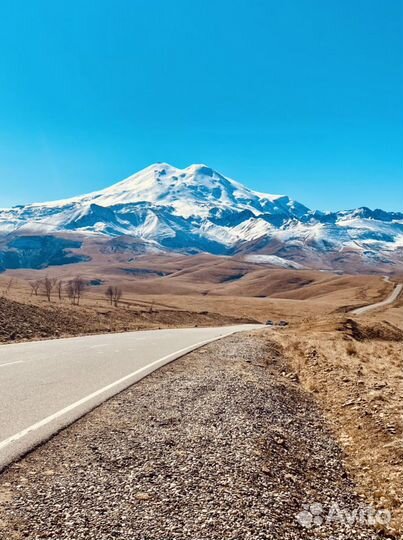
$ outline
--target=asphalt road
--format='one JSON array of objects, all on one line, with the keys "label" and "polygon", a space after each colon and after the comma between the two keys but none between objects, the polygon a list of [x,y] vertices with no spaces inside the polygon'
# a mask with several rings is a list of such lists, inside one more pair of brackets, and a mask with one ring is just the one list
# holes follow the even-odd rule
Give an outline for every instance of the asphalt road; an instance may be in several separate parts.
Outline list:
[{"label": "asphalt road", "polygon": [[160,367],[205,343],[239,331],[261,328],[261,325],[240,325],[229,327],[155,330],[91,336],[5,345],[0,346],[0,469],[65,427],[104,401]]},{"label": "asphalt road", "polygon": [[401,284],[397,284],[391,294],[384,300],[380,302],[354,309],[351,313],[357,315],[361,315],[373,310],[384,307],[396,301],[400,295],[403,289],[403,284],[399,283]]}]

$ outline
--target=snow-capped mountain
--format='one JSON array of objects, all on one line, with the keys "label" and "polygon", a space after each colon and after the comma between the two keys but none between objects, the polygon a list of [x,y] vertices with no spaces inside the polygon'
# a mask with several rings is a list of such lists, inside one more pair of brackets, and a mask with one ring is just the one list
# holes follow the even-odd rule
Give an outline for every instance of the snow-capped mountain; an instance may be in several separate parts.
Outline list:
[{"label": "snow-capped mountain", "polygon": [[184,169],[178,169],[163,162],[151,166],[104,190],[62,201],[27,205],[0,210],[0,234],[3,238],[3,249],[0,242],[0,266],[9,267],[4,261],[10,258],[9,250],[18,252],[14,242],[21,243],[21,238],[38,238],[63,237],[64,243],[69,235],[79,235],[85,238],[107,238],[125,235],[141,240],[146,249],[171,250],[193,253],[203,251],[218,254],[237,254],[247,257],[260,255],[260,262],[292,267],[309,266],[332,268],[344,268],[343,259],[356,259],[364,265],[372,266],[397,263],[402,259],[403,245],[403,213],[394,213],[362,208],[356,210],[330,213],[311,210],[286,196],[272,195],[256,192],[204,165],[192,165]]}]

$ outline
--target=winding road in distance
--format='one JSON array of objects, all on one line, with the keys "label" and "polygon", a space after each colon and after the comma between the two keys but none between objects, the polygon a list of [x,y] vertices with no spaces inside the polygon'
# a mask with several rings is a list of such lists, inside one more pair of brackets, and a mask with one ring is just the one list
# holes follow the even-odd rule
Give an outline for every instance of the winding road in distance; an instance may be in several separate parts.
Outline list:
[{"label": "winding road in distance", "polygon": [[207,343],[236,332],[261,328],[261,325],[239,325],[226,327],[154,330],[60,339],[4,345],[0,345],[0,469],[74,421],[107,399],[169,362]]},{"label": "winding road in distance", "polygon": [[361,315],[373,310],[384,307],[396,301],[400,295],[403,289],[403,284],[399,282],[395,287],[391,294],[384,300],[380,302],[361,307],[355,309],[351,311],[352,314],[357,315]]}]

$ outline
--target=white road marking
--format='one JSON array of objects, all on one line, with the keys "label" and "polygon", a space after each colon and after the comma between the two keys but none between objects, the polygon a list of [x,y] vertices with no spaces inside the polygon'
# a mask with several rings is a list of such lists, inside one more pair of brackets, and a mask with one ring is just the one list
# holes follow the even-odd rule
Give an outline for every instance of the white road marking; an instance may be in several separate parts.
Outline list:
[{"label": "white road marking", "polygon": [[23,438],[27,435],[43,427],[100,395],[132,378],[136,378],[144,372],[144,376],[152,372],[155,365],[155,368],[165,365],[171,360],[176,359],[209,343],[217,340],[223,337],[234,333],[234,331],[230,331],[219,336],[206,340],[185,348],[179,350],[155,361],[148,365],[141,368],[102,388],[79,400],[30,426],[0,442],[0,451],[9,445]]},{"label": "white road marking", "polygon": [[15,361],[2,364],[0,364],[0,368],[7,366],[13,365],[16,364],[24,363],[24,361],[20,361],[22,360],[18,361]]}]

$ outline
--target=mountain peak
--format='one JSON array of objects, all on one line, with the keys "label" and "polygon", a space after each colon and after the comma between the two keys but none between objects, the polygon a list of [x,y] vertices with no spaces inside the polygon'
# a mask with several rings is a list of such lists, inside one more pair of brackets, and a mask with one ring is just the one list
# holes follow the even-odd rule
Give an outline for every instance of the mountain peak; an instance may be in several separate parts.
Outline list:
[{"label": "mountain peak", "polygon": [[168,206],[177,210],[178,214],[184,216],[207,214],[211,208],[223,206],[237,207],[240,203],[240,199],[250,201],[259,197],[254,192],[225,177],[205,164],[193,164],[183,169],[178,168],[166,163],[155,163],[114,185],[99,192],[82,197],[82,203],[91,200],[102,206],[112,206],[131,203],[149,203],[161,206]]},{"label": "mountain peak", "polygon": [[27,205],[32,209],[48,209],[69,208],[77,206],[84,209],[94,204],[100,207],[116,207],[124,205],[149,205],[169,208],[174,214],[186,219],[191,217],[206,218],[212,213],[246,211],[255,216],[265,213],[281,214],[292,218],[304,213],[308,209],[284,196],[271,195],[256,192],[216,171],[204,163],[192,164],[182,169],[173,166],[165,162],[156,162],[123,180],[105,189],[85,195],[60,201]]},{"label": "mountain peak", "polygon": [[[403,243],[403,214],[372,211],[366,208],[334,213],[313,212],[303,205],[287,197],[257,192],[223,175],[205,164],[193,164],[181,169],[164,162],[151,165],[120,182],[100,191],[62,201],[22,206],[0,211],[0,234],[16,233],[20,235],[48,235],[57,232],[87,235],[94,234],[109,237],[124,235],[132,236],[157,249],[194,252],[199,251],[223,254],[232,253],[255,253],[273,262],[273,256],[289,258],[295,256],[297,264],[305,258],[329,265],[343,257],[338,254],[347,250],[353,257],[378,264],[401,258]],[[15,247],[11,241],[9,253],[2,258],[0,250],[0,266],[15,265]]]}]

